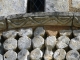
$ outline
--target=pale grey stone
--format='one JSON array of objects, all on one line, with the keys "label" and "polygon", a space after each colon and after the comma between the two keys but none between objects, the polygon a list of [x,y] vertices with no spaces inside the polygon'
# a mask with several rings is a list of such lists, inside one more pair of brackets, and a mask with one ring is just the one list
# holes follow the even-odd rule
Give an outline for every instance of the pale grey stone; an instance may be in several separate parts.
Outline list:
[{"label": "pale grey stone", "polygon": [[53,56],[55,60],[64,60],[66,55],[66,51],[63,49],[59,49],[55,51]]},{"label": "pale grey stone", "polygon": [[15,50],[17,47],[17,40],[13,38],[8,38],[10,39],[5,40],[3,44],[5,50]]},{"label": "pale grey stone", "polygon": [[3,60],[3,57],[0,53],[0,60]]},{"label": "pale grey stone", "polygon": [[4,60],[16,60],[17,58],[17,53],[15,51],[11,50],[7,51],[4,55]]},{"label": "pale grey stone", "polygon": [[17,34],[17,31],[15,30],[8,30],[10,31],[6,31],[2,33],[2,34],[4,38],[8,38],[12,37],[15,38]]},{"label": "pale grey stone", "polygon": [[76,50],[80,50],[80,36],[78,36],[72,39],[71,40],[69,46],[71,49]]},{"label": "pale grey stone", "polygon": [[34,36],[44,36],[45,32],[44,28],[42,27],[37,27],[34,32]]},{"label": "pale grey stone", "polygon": [[18,33],[19,36],[26,36],[31,37],[33,33],[33,29],[32,28],[28,28],[26,29],[20,29]]},{"label": "pale grey stone", "polygon": [[66,36],[60,36],[58,39],[58,41],[61,41],[67,44],[68,45],[70,41],[70,39]]},{"label": "pale grey stone", "polygon": [[80,35],[80,30],[73,30],[74,37],[75,36],[76,36]]},{"label": "pale grey stone", "polygon": [[55,40],[57,40],[55,36],[48,36],[45,41],[45,42],[46,47],[51,47],[53,49],[55,46],[57,41]]},{"label": "pale grey stone", "polygon": [[72,0],[72,7],[75,8],[80,9],[80,0]]},{"label": "pale grey stone", "polygon": [[60,36],[58,39],[56,46],[57,48],[62,49],[63,48],[64,49],[68,47],[70,40],[67,36]]},{"label": "pale grey stone", "polygon": [[0,16],[5,16],[5,17],[9,15],[15,14],[26,13],[27,5],[27,0],[0,0]]},{"label": "pale grey stone", "polygon": [[20,38],[19,37],[18,43],[18,47],[20,50],[23,49],[30,49],[31,45],[31,39],[29,37],[25,36],[24,36]]},{"label": "pale grey stone", "polygon": [[68,47],[69,46],[65,43],[61,41],[59,41],[58,43],[57,41],[56,47],[59,49],[63,49]]},{"label": "pale grey stone", "polygon": [[44,38],[40,36],[35,36],[32,40],[33,48],[42,48],[44,44]]},{"label": "pale grey stone", "polygon": [[41,60],[42,56],[43,56],[43,52],[38,48],[37,48],[33,50],[32,50],[30,55],[31,59],[32,60]]},{"label": "pale grey stone", "polygon": [[45,11],[48,12],[68,12],[69,10],[69,0],[46,0],[45,4],[46,2]]},{"label": "pale grey stone", "polygon": [[64,35],[65,36],[70,36],[72,32],[71,30],[61,30],[59,32],[61,37],[62,36]]},{"label": "pale grey stone", "polygon": [[52,60],[53,56],[53,51],[51,50],[46,49],[44,55],[44,60]]},{"label": "pale grey stone", "polygon": [[22,49],[18,54],[18,60],[29,60],[29,51],[25,49]]},{"label": "pale grey stone", "polygon": [[66,56],[66,60],[79,60],[79,53],[75,50],[69,50],[71,51],[67,52]]}]

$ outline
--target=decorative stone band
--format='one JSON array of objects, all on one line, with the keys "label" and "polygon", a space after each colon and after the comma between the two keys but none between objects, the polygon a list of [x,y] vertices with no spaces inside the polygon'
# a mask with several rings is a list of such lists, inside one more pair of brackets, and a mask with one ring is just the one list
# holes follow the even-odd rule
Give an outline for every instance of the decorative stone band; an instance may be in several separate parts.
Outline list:
[{"label": "decorative stone band", "polygon": [[73,26],[78,27],[80,27],[80,20],[79,22],[80,16],[80,12],[39,12],[35,13],[31,13],[19,14],[10,15],[6,17],[2,16],[0,18],[0,30],[5,30],[7,27],[9,29],[18,28],[31,26],[35,26],[44,25],[42,26],[47,25],[61,26],[72,26],[72,22],[73,22]]}]

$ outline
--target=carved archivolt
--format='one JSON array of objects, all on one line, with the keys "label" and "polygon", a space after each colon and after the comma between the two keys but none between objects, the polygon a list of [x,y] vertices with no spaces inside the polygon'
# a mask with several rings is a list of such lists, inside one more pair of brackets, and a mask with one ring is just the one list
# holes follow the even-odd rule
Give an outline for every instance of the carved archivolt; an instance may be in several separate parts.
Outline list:
[{"label": "carved archivolt", "polygon": [[19,19],[14,19],[8,20],[8,26],[9,30],[11,28],[16,28],[23,27],[32,26],[45,25],[53,25],[66,26],[71,26],[72,21],[72,17],[54,17],[56,16],[52,17],[46,16],[48,17],[30,17]]}]

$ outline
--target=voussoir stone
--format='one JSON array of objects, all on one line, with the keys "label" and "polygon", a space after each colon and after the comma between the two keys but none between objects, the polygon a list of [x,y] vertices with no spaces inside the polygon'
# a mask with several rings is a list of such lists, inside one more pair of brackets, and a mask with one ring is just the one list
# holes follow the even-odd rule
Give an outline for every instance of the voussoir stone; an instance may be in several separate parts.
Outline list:
[{"label": "voussoir stone", "polygon": [[71,30],[61,30],[59,31],[60,35],[61,36],[70,36],[72,32]]},{"label": "voussoir stone", "polygon": [[44,55],[44,60],[52,60],[53,58],[53,54],[52,50],[50,50],[46,49]]},{"label": "voussoir stone", "polygon": [[53,56],[55,60],[64,60],[66,55],[66,51],[63,49],[59,49],[55,51]]},{"label": "voussoir stone", "polygon": [[44,44],[44,38],[41,36],[35,36],[32,40],[33,48],[42,48]]},{"label": "voussoir stone", "polygon": [[25,36],[24,36],[20,38],[19,37],[18,43],[18,47],[20,50],[23,49],[30,49],[31,45],[31,39],[29,37]]},{"label": "voussoir stone", "polygon": [[67,52],[66,56],[66,60],[79,60],[79,53],[75,50],[69,50],[71,51]]},{"label": "voussoir stone", "polygon": [[33,33],[33,29],[32,28],[29,28],[25,29],[21,29],[18,31],[18,35],[21,36],[26,36],[31,37]]},{"label": "voussoir stone", "polygon": [[75,36],[76,36],[80,35],[80,30],[73,30],[74,37]]},{"label": "voussoir stone", "polygon": [[43,54],[43,53],[39,48],[35,48],[37,49],[32,50],[30,55],[31,59],[32,60],[40,60],[42,58]]},{"label": "voussoir stone", "polygon": [[7,31],[2,33],[2,34],[4,38],[8,38],[12,37],[15,38],[17,34],[17,31],[15,30],[11,30]]},{"label": "voussoir stone", "polygon": [[71,40],[69,46],[71,49],[76,50],[80,50],[80,36],[78,36],[72,39]]},{"label": "voussoir stone", "polygon": [[0,60],[3,60],[3,57],[0,53]]},{"label": "voussoir stone", "polygon": [[17,47],[17,40],[13,38],[8,38],[10,39],[5,40],[3,44],[5,50],[15,50]]},{"label": "voussoir stone", "polygon": [[17,58],[17,53],[16,52],[12,50],[8,50],[4,55],[4,60],[16,60]]},{"label": "voussoir stone", "polygon": [[44,36],[45,32],[44,28],[42,27],[37,27],[34,32],[34,36]]},{"label": "voussoir stone", "polygon": [[18,54],[18,60],[29,60],[29,51],[25,49],[22,49]]},{"label": "voussoir stone", "polygon": [[58,39],[58,41],[56,45],[57,48],[62,49],[63,48],[64,49],[68,47],[70,40],[67,36],[60,36]]},{"label": "voussoir stone", "polygon": [[47,47],[49,47],[54,48],[56,44],[57,41],[55,40],[57,40],[55,36],[48,36],[45,41],[46,48]]},{"label": "voussoir stone", "polygon": [[58,41],[61,41],[67,44],[69,44],[70,40],[67,36],[60,36],[58,39]]}]

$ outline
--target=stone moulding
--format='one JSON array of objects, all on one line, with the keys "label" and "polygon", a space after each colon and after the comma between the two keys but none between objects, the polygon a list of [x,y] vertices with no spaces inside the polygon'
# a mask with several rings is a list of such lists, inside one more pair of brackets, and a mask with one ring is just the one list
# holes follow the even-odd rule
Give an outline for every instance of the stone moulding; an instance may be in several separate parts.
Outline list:
[{"label": "stone moulding", "polygon": [[72,26],[72,20],[73,22],[73,26],[78,27],[80,27],[80,12],[39,12],[37,13],[30,13],[20,14],[10,15],[6,17],[3,17],[5,16],[0,17],[0,30],[5,30],[6,28],[11,29],[19,28],[24,27],[33,26],[44,25],[48,25],[61,26]]}]

